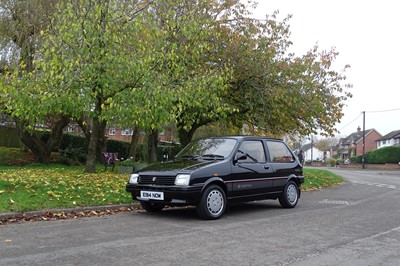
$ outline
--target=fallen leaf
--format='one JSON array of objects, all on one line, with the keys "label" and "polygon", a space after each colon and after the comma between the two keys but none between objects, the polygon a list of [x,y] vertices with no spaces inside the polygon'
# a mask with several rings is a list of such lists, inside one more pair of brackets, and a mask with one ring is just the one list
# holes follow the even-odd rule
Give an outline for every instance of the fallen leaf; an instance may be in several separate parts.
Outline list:
[{"label": "fallen leaf", "polygon": [[7,243],[11,243],[13,241],[9,239],[7,239],[3,242]]}]

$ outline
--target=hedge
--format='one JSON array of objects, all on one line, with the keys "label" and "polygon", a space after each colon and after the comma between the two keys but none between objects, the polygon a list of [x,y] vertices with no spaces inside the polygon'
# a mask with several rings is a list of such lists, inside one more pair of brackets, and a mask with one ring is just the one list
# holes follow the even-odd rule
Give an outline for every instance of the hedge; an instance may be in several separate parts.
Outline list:
[{"label": "hedge", "polygon": [[[365,153],[365,163],[372,164],[379,164],[392,163],[396,164],[400,162],[400,147],[389,146],[391,147],[386,147],[382,148],[369,152]],[[354,157],[351,157],[350,160],[353,163],[362,163],[362,156],[358,156]]]},{"label": "hedge", "polygon": [[[64,134],[62,138],[59,146],[59,150],[62,155],[67,158],[75,160],[81,163],[86,161],[86,157],[88,144],[87,138],[68,134]],[[124,158],[125,159],[129,157],[130,142],[128,142],[113,140],[107,140],[107,152],[117,152],[120,159]],[[163,145],[159,144],[157,148],[157,160],[162,161],[165,154],[168,154],[168,158],[173,158],[179,151],[181,147],[180,145]],[[136,161],[147,161],[148,155],[148,150],[147,143],[138,144],[136,155]]]}]

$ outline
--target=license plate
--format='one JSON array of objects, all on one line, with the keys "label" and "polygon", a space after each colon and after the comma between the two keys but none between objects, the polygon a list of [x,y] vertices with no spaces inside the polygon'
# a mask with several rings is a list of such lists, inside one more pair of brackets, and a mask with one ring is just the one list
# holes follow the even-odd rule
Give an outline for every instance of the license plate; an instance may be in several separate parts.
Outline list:
[{"label": "license plate", "polygon": [[141,198],[147,199],[158,200],[164,200],[164,193],[162,192],[146,191],[141,191]]}]

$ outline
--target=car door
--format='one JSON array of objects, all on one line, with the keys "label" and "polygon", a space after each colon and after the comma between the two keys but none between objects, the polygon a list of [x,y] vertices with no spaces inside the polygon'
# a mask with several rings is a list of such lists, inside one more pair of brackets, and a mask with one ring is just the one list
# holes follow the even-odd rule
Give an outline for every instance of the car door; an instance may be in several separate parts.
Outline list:
[{"label": "car door", "polygon": [[240,145],[237,151],[232,169],[232,173],[230,182],[231,186],[231,196],[238,197],[268,193],[273,185],[273,181],[271,179],[273,172],[273,170],[267,161],[264,143],[262,140],[244,140]]},{"label": "car door", "polygon": [[286,144],[280,141],[268,140],[266,141],[268,153],[271,162],[270,166],[274,169],[274,180],[272,190],[275,191],[282,191],[287,183],[289,176],[295,174],[295,170],[298,166],[295,158],[293,154]]}]

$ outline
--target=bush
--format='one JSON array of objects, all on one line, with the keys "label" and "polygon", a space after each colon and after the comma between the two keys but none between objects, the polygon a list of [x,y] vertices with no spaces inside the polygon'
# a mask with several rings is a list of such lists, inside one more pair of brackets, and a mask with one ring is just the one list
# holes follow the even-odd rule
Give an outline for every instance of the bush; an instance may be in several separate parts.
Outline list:
[{"label": "bush", "polygon": [[59,162],[60,163],[67,165],[83,164],[86,162],[87,158],[87,152],[85,148],[83,147],[77,148],[69,146],[64,150],[60,150],[61,159],[60,157]]},{"label": "bush", "polygon": [[349,159],[351,163],[362,163],[362,156],[358,156],[354,157],[350,157]]},{"label": "bush", "polygon": [[169,160],[173,159],[178,152],[182,149],[181,145],[158,145],[157,152],[157,159],[158,161],[162,161],[165,160],[164,155],[167,155]]},{"label": "bush", "polygon": [[396,164],[400,162],[400,147],[396,147],[390,146],[392,147],[386,147],[378,149],[372,152],[366,154],[366,162],[373,164],[396,163],[394,164]]},{"label": "bush", "polygon": [[[69,165],[78,163],[79,164],[85,163],[87,155],[88,149],[88,141],[85,137],[81,136],[74,135],[68,134],[63,134],[61,141],[59,145],[58,150],[62,156],[58,162]],[[107,140],[107,152],[119,153],[118,154],[119,159],[125,159],[129,157],[130,143],[128,142],[113,140]],[[164,159],[164,155],[168,155],[168,158],[171,159],[180,151],[182,145],[165,145],[159,144],[157,148],[157,160],[161,161]],[[136,161],[148,161],[148,150],[147,143],[138,144],[136,155]],[[41,141],[47,141],[49,137],[50,132],[42,132],[41,135]]]},{"label": "bush", "polygon": [[119,159],[123,158],[125,159],[129,157],[129,153],[130,143],[121,141],[113,140],[107,140],[107,152],[119,153],[118,154]]},{"label": "bush", "polygon": [[326,161],[326,165],[328,165],[332,167],[335,167],[336,164],[336,160],[332,158],[327,158]]},{"label": "bush", "polygon": [[[369,152],[365,153],[364,158],[365,156],[365,163],[372,164],[379,164],[392,163],[396,164],[400,162],[400,147],[396,147],[390,146],[391,147],[386,147],[382,148]],[[353,163],[362,163],[362,156],[358,156],[354,157],[351,157],[350,160]]]}]

